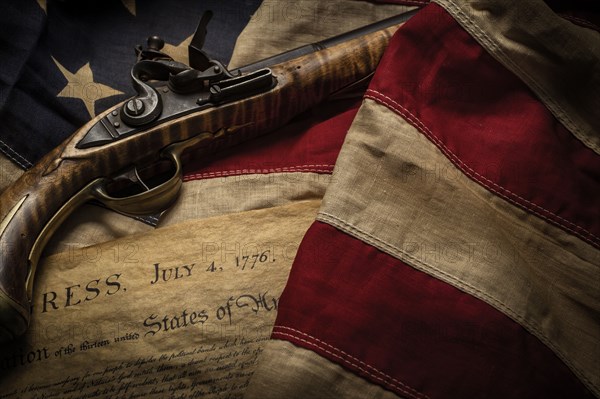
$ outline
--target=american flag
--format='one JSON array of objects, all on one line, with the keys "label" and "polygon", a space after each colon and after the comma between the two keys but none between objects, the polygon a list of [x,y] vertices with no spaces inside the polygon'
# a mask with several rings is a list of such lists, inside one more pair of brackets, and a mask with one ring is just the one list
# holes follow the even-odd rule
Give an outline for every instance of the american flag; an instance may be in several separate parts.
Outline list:
[{"label": "american flag", "polygon": [[[319,213],[304,236],[279,303],[274,329],[245,393],[246,398],[600,398],[600,127],[597,111],[600,100],[600,42],[594,21],[558,2],[549,2],[559,14],[540,1],[412,1],[388,2],[423,7],[394,36],[366,92],[360,98],[339,101],[311,112],[280,131],[219,155],[208,163],[188,165],[185,180],[190,191],[199,190],[200,184],[222,179],[213,201],[203,212],[234,212],[323,197]],[[117,1],[88,8],[43,1],[5,7],[2,38],[12,36],[0,49],[4,67],[0,72],[0,147],[6,156],[25,169],[90,117],[127,96],[131,48],[150,33],[162,34],[174,52],[187,41],[203,8],[230,7],[211,2],[153,2]],[[234,39],[255,11],[254,29],[239,37],[250,44],[231,61],[239,63],[305,43],[328,29],[338,28],[359,14],[375,15],[389,5],[353,1],[299,2],[294,6],[272,1],[238,2],[224,13],[236,18],[213,21],[210,32],[227,33],[221,39],[207,39],[207,51],[228,62]],[[252,193],[226,183],[240,177],[255,178]],[[26,13],[28,26],[18,26]],[[278,29],[294,36],[280,38]],[[277,29],[275,19],[286,17]]]}]

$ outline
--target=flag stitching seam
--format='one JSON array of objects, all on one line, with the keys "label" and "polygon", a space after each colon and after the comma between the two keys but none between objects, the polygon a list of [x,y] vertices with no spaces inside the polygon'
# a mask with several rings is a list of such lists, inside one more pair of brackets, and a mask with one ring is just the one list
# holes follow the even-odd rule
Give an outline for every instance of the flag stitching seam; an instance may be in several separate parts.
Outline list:
[{"label": "flag stitching seam", "polygon": [[[545,220],[558,225],[581,238],[587,242],[595,246],[600,246],[600,238],[582,227],[550,211],[539,205],[528,200],[488,179],[474,170],[466,164],[457,156],[426,126],[415,116],[408,110],[400,104],[388,96],[382,93],[372,89],[368,89],[365,98],[369,98],[384,105],[399,114],[424,134],[458,167],[464,172],[490,190],[508,201],[516,205],[526,209]],[[554,220],[543,214],[539,211],[545,212],[559,220]],[[566,225],[575,226],[581,233]],[[503,191],[511,195],[504,194]]]},{"label": "flag stitching seam", "polygon": [[560,349],[543,333],[538,324],[526,319],[514,310],[507,304],[491,295],[481,290],[474,286],[462,281],[456,277],[419,259],[399,248],[382,240],[363,230],[331,214],[321,211],[316,219],[332,225],[337,228],[401,260],[410,260],[413,267],[436,277],[449,284],[454,286],[491,304],[503,312],[522,326],[527,328],[547,346],[584,381],[598,391],[598,387],[570,360],[566,357]]},{"label": "flag stitching seam", "polygon": [[[373,378],[389,385],[401,391],[405,394],[413,398],[420,398],[431,399],[426,395],[421,393],[413,388],[357,358],[334,346],[308,334],[290,327],[282,326],[275,326],[274,330],[278,328],[288,330],[296,334],[286,333],[278,331],[274,331],[273,334],[294,338],[309,345],[314,346],[347,364],[360,370]],[[314,342],[311,342],[296,335],[300,334],[331,349],[329,350]],[[373,371],[371,372],[360,366],[361,365]],[[350,360],[360,364],[359,365],[351,362]],[[395,382],[391,383],[385,379]],[[374,372],[379,375],[376,375],[372,373]],[[332,350],[338,353],[331,352]]]},{"label": "flag stitching seam", "polygon": [[[29,161],[14,150],[7,144],[4,141],[0,140],[0,144],[3,146],[0,149],[5,155],[16,163],[24,169],[26,169],[33,165]],[[14,157],[16,157],[20,158],[23,162],[20,161],[16,158]],[[11,153],[15,155],[13,157]]]},{"label": "flag stitching seam", "polygon": [[508,56],[500,46],[480,28],[472,18],[460,9],[460,8],[453,0],[446,0],[449,13],[461,22],[463,27],[482,43],[487,44],[492,53],[501,59],[505,63],[509,65],[526,77],[530,85],[534,88],[550,110],[556,115],[558,119],[564,122],[575,137],[596,153],[600,155],[600,149],[597,144],[588,138],[586,134],[581,132],[577,125],[571,118],[562,108],[533,77],[518,64]]},{"label": "flag stitching seam", "polygon": [[[331,173],[334,165],[320,164],[314,165],[304,165],[285,167],[258,169],[241,169],[221,171],[199,173],[187,175],[183,178],[186,180],[191,180],[218,177],[224,177],[245,174],[260,174],[271,173],[294,172],[308,172]],[[329,169],[322,169],[327,168]]]}]

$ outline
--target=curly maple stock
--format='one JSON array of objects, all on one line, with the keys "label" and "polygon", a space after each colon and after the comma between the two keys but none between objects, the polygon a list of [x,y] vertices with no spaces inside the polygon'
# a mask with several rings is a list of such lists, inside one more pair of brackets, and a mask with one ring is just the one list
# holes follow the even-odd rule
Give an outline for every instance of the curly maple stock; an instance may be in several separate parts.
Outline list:
[{"label": "curly maple stock", "polygon": [[47,237],[39,242],[38,238],[53,217],[69,200],[75,197],[74,207],[88,200],[89,196],[80,194],[84,188],[99,178],[114,176],[117,172],[144,160],[156,158],[160,151],[173,143],[189,139],[202,133],[208,140],[202,140],[202,144],[220,148],[242,142],[280,127],[302,112],[320,103],[336,92],[371,75],[375,69],[397,25],[392,26],[285,62],[270,66],[277,83],[272,89],[264,93],[174,119],[131,136],[99,147],[77,150],[76,145],[95,122],[122,104],[115,106],[84,126],[45,157],[0,196],[0,340],[9,340],[26,332],[30,317],[31,288],[37,260]]}]

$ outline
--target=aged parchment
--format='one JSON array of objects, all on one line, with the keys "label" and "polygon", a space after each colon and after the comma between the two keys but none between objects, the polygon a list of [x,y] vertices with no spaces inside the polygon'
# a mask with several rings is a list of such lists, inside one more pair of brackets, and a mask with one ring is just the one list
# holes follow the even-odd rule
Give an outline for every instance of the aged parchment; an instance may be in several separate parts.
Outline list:
[{"label": "aged parchment", "polygon": [[177,224],[138,236],[134,236],[87,248],[75,248],[47,258],[40,264],[35,287],[31,325],[28,334],[19,341],[0,347],[0,398],[241,398],[274,322],[279,298],[301,239],[315,217],[320,202],[316,200]]}]

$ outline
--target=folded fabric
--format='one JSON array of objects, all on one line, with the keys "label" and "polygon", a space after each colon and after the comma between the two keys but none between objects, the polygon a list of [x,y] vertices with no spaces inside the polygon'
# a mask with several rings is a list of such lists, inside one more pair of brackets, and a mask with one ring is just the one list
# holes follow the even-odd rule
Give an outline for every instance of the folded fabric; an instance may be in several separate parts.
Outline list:
[{"label": "folded fabric", "polygon": [[[317,218],[303,240],[281,299],[273,334],[246,396],[250,398],[352,398],[375,397],[440,398],[444,397],[533,398],[591,397],[600,395],[600,270],[598,266],[600,239],[600,166],[597,121],[591,105],[597,101],[598,73],[585,66],[598,65],[598,33],[557,17],[542,1],[510,2],[476,1],[456,3],[450,0],[429,5],[397,31],[382,61],[345,140]],[[564,83],[586,81],[591,87],[564,87]]]}]

